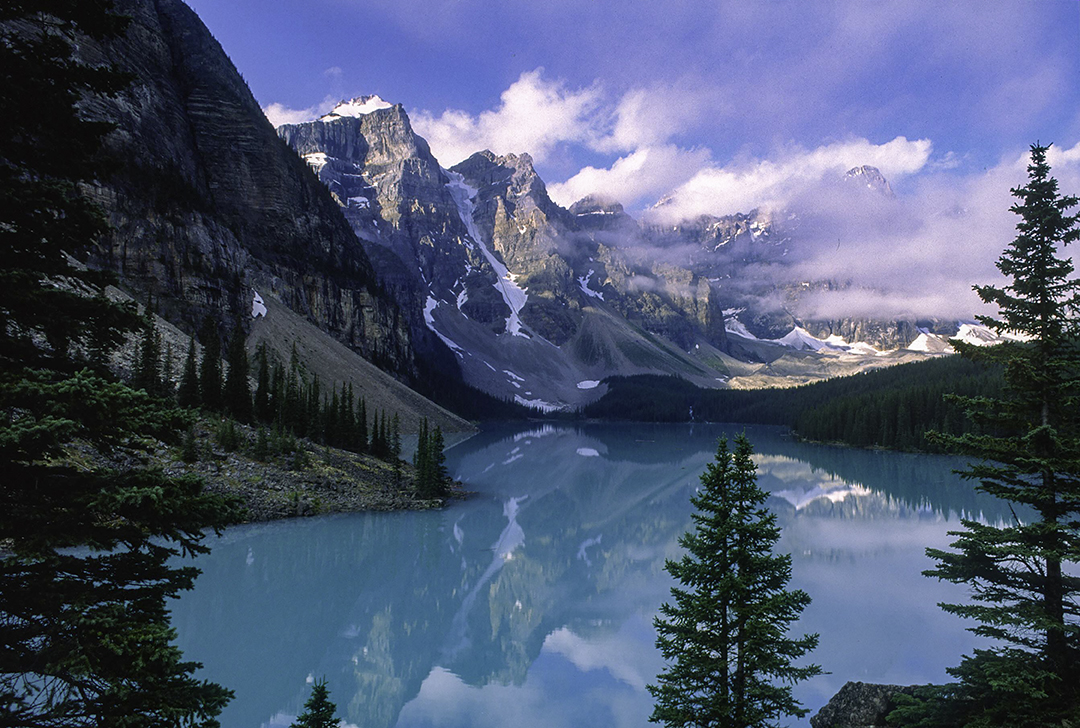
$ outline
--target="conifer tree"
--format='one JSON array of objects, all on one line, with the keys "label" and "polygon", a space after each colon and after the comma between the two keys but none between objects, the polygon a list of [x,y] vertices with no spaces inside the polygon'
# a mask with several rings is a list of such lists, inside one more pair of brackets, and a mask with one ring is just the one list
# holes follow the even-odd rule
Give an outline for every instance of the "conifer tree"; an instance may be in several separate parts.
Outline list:
[{"label": "conifer tree", "polygon": [[400,426],[400,419],[399,415],[396,411],[391,420],[389,440],[389,454],[392,460],[396,463],[400,458],[402,448]]},{"label": "conifer tree", "polygon": [[88,36],[99,41],[117,37],[128,22],[111,12],[111,1],[83,0],[76,2],[4,2],[0,36],[0,344],[0,612],[0,725],[41,727],[90,726],[213,725],[230,692],[192,676],[197,665],[183,662],[168,622],[167,601],[191,586],[197,570],[173,566],[172,558],[202,551],[203,530],[223,525],[231,512],[218,497],[205,493],[197,481],[134,465],[142,454],[135,452],[121,472],[103,466],[77,467],[64,460],[65,445],[76,439],[104,453],[129,453],[151,436],[175,442],[185,420],[183,414],[116,380],[100,368],[108,354],[140,325],[135,311],[100,294],[89,297],[79,292],[106,282],[106,278],[68,262],[105,229],[104,216],[78,188],[99,176],[98,154],[107,125],[84,120],[81,110],[91,95],[117,91],[124,82],[113,70],[80,62],[74,48]]},{"label": "conifer tree", "polygon": [[428,421],[426,417],[421,420],[419,429],[417,450],[414,455],[414,466],[416,473],[416,489],[418,494],[425,498],[430,497],[434,490],[431,465],[430,450],[431,446]]},{"label": "conifer tree", "polygon": [[451,480],[445,465],[445,446],[444,437],[440,427],[436,426],[434,431],[431,435],[428,450],[433,491],[437,497],[449,496]]},{"label": "conifer tree", "polygon": [[942,605],[945,610],[980,623],[970,631],[996,640],[1000,646],[977,650],[950,672],[960,683],[946,688],[949,706],[958,724],[1062,725],[1080,719],[1080,583],[1076,566],[1080,558],[1080,347],[1080,281],[1073,277],[1073,264],[1060,250],[1080,237],[1079,215],[1066,213],[1078,203],[1076,196],[1061,196],[1046,159],[1048,146],[1032,145],[1027,184],[1011,191],[1019,201],[1009,209],[1020,217],[1016,236],[996,264],[1009,282],[1003,286],[975,286],[981,300],[998,306],[998,316],[982,316],[979,320],[996,332],[1022,339],[982,349],[960,345],[963,356],[1004,365],[1005,397],[956,398],[984,428],[983,433],[935,437],[953,450],[979,459],[962,474],[978,483],[977,489],[1010,502],[1032,508],[1035,519],[1016,518],[1000,525],[964,520],[950,551],[929,549],[927,553],[939,563],[926,575],[969,586],[974,603]]},{"label": "conifer tree", "polygon": [[786,589],[791,573],[791,556],[771,553],[781,534],[775,516],[764,506],[767,496],[757,485],[751,445],[743,434],[738,437],[732,453],[725,438],[719,441],[716,458],[701,477],[702,488],[691,499],[697,510],[693,515],[694,528],[678,540],[687,553],[679,560],[668,560],[665,567],[680,584],[670,590],[675,602],[663,604],[655,621],[657,644],[668,665],[649,689],[656,701],[651,721],[671,726],[720,726],[739,728],[777,725],[781,716],[807,714],[791,694],[791,684],[822,673],[819,665],[796,666],[792,663],[817,647],[817,634],[793,639],[785,634],[811,599],[804,591]]},{"label": "conifer tree", "polygon": [[351,383],[343,387],[342,398],[340,403],[339,418],[340,440],[342,448],[360,452],[357,441],[358,437],[358,417],[354,412]]},{"label": "conifer tree", "polygon": [[253,413],[252,396],[249,381],[250,368],[244,341],[245,335],[239,322],[233,331],[229,344],[227,355],[228,371],[225,381],[222,394],[226,413],[243,423],[251,422]]},{"label": "conifer tree", "polygon": [[338,728],[340,720],[335,718],[336,706],[329,698],[329,692],[325,679],[315,681],[312,688],[312,692],[305,704],[304,711],[298,716],[296,722],[292,723],[291,728]]},{"label": "conifer tree", "polygon": [[161,338],[152,317],[148,312],[144,318],[143,331],[139,342],[135,365],[133,373],[132,386],[145,391],[152,396],[159,396],[163,395],[161,348]]},{"label": "conifer tree", "polygon": [[201,333],[201,337],[203,344],[203,354],[200,362],[199,373],[200,397],[202,406],[211,411],[220,411],[222,407],[222,394],[223,384],[221,354],[221,347],[216,322],[208,316],[204,321]]},{"label": "conifer tree", "polygon": [[[362,453],[369,451],[369,435],[367,423],[367,409],[365,400],[361,398],[358,405],[358,411],[356,419],[356,451]],[[351,399],[352,395],[352,389],[350,384],[349,394]]]},{"label": "conifer tree", "polygon": [[201,401],[198,378],[195,336],[191,335],[188,350],[177,393],[177,402],[179,406],[189,408],[198,407]]},{"label": "conifer tree", "polygon": [[261,342],[256,350],[255,361],[257,372],[257,380],[253,406],[255,418],[261,422],[273,422],[273,411],[271,405],[271,392],[269,356],[265,342]]}]

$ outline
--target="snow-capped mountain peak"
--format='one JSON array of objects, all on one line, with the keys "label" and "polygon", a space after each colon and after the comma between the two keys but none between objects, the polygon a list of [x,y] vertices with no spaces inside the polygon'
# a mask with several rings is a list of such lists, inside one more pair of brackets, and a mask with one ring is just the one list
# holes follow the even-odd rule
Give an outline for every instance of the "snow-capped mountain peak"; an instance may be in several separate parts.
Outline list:
[{"label": "snow-capped mountain peak", "polygon": [[846,182],[864,185],[869,190],[890,198],[894,196],[891,186],[888,181],[876,167],[865,165],[852,168],[843,175]]},{"label": "snow-capped mountain peak", "polygon": [[319,121],[330,121],[345,117],[359,117],[383,109],[391,108],[394,106],[377,95],[366,95],[339,102],[330,112],[321,117]]}]

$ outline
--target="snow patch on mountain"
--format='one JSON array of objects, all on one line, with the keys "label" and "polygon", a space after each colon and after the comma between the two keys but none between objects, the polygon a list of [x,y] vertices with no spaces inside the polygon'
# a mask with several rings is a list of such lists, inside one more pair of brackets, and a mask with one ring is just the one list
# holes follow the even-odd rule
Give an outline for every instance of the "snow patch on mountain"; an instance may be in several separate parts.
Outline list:
[{"label": "snow patch on mountain", "polygon": [[513,335],[529,338],[522,330],[520,312],[527,300],[527,292],[515,282],[517,276],[509,272],[505,265],[487,248],[473,218],[473,213],[475,208],[473,200],[478,191],[466,183],[462,174],[443,169],[450,181],[446,185],[458,209],[458,213],[470,236],[494,270],[498,279],[494,285],[511,311],[510,315],[506,320],[506,330]]},{"label": "snow patch on mountain", "polygon": [[545,413],[557,411],[564,411],[568,409],[566,405],[560,404],[555,404],[538,399],[527,399],[519,395],[514,395],[514,401],[519,404],[537,409]]},{"label": "snow patch on mountain", "polygon": [[313,170],[317,175],[321,172],[322,168],[328,163],[329,159],[328,155],[323,152],[315,152],[311,153],[303,154],[302,157],[305,161]]},{"label": "snow patch on mountain", "polygon": [[603,292],[593,290],[589,287],[590,279],[594,275],[595,271],[591,268],[586,276],[582,276],[577,278],[580,288],[587,296],[604,300]]},{"label": "snow patch on mountain", "polygon": [[252,304],[252,318],[257,318],[260,316],[266,316],[267,312],[267,308],[260,294],[256,291],[254,291],[254,296]]},{"label": "snow patch on mountain", "polygon": [[357,118],[382,109],[392,108],[392,105],[376,95],[368,95],[341,102],[328,113],[317,119],[322,122],[327,122],[346,117]]},{"label": "snow patch on mountain", "polygon": [[439,337],[451,350],[460,355],[465,352],[460,346],[440,332],[436,329],[433,313],[439,302],[429,295],[426,300],[423,314],[425,323],[429,329]]}]

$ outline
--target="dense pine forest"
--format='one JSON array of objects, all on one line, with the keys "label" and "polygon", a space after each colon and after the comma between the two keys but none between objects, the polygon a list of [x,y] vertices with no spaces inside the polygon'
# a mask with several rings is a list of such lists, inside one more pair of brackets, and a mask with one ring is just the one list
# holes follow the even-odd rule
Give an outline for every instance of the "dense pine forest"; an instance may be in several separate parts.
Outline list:
[{"label": "dense pine forest", "polygon": [[944,357],[824,381],[789,389],[743,390],[704,390],[676,377],[647,376],[609,378],[609,393],[582,411],[587,418],[666,422],[702,421],[784,425],[808,440],[941,453],[941,448],[924,437],[928,430],[960,435],[974,427],[961,406],[951,402],[948,395],[989,396],[1000,394],[1002,383],[1001,369],[959,357]]}]

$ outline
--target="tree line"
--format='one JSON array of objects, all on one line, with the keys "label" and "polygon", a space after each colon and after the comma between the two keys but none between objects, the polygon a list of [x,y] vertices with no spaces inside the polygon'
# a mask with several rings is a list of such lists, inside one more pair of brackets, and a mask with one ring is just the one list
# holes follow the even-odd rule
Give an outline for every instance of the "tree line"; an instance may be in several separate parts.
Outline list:
[{"label": "tree line", "polygon": [[[249,361],[243,328],[237,324],[230,337],[225,352],[224,367],[217,321],[208,317],[201,328],[202,352],[199,356],[195,334],[191,335],[183,364],[174,384],[174,362],[170,345],[162,349],[162,337],[154,322],[152,298],[147,301],[130,381],[131,386],[184,408],[195,408],[223,415],[240,423],[260,426],[256,449],[262,451],[260,443],[269,439],[263,428],[269,428],[279,440],[285,435],[307,438],[313,442],[373,456],[391,463],[399,461],[402,452],[400,415],[376,408],[369,413],[366,399],[355,394],[351,382],[325,389],[317,374],[308,376],[294,344],[288,365],[274,358],[264,342],[256,348],[253,364]],[[227,444],[236,437],[234,425],[226,421],[219,439]],[[252,368],[255,375],[254,391],[251,386]]]},{"label": "tree line", "polygon": [[672,422],[703,421],[787,426],[807,440],[930,452],[944,452],[942,445],[925,437],[930,430],[960,435],[979,427],[946,399],[951,395],[975,397],[1000,395],[1003,387],[1001,365],[974,361],[956,355],[889,367],[785,389],[739,390],[705,390],[677,377],[650,375],[610,378],[608,394],[583,409],[583,416],[601,419]]}]

